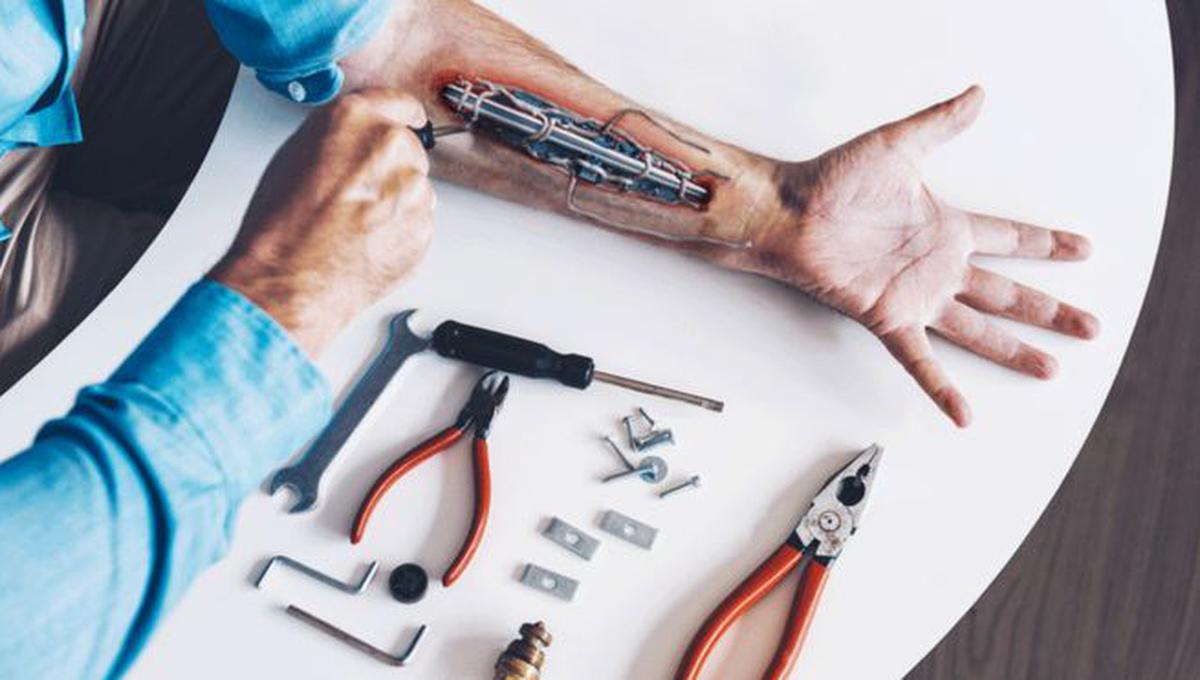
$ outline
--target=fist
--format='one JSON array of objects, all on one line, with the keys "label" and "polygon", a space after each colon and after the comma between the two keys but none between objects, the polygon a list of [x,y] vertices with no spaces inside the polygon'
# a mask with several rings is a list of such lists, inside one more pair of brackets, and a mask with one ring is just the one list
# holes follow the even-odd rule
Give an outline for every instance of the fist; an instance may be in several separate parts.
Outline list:
[{"label": "fist", "polygon": [[276,153],[260,181],[235,242],[209,276],[248,297],[284,326],[310,355],[314,357],[351,318],[404,280],[421,260],[430,242],[435,195],[428,177],[428,156],[412,130],[427,123],[422,105],[409,95],[387,90],[368,90],[345,96],[313,113]]}]

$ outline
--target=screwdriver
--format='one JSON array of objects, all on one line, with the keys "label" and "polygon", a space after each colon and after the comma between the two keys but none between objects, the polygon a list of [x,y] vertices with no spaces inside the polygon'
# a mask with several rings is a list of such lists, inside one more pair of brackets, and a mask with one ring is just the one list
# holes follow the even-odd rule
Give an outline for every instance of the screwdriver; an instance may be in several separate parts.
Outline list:
[{"label": "screwdriver", "polygon": [[460,125],[450,125],[436,126],[430,121],[420,128],[409,127],[421,143],[424,149],[431,150],[436,146],[436,140],[443,136],[467,132],[468,127]]},{"label": "screwdriver", "polygon": [[597,370],[591,357],[575,354],[561,354],[542,344],[518,337],[453,321],[444,321],[433,332],[432,346],[441,356],[511,373],[536,378],[550,378],[570,387],[585,389],[594,381],[615,385],[626,389],[688,403],[720,413],[725,405],[721,401]]}]

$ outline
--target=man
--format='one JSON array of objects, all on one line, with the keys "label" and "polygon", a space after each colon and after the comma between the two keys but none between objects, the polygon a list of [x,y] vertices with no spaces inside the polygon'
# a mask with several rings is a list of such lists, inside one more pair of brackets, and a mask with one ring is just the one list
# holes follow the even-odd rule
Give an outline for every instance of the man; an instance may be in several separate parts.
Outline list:
[{"label": "man", "polygon": [[[230,252],[181,301],[107,382],[83,390],[69,415],[44,427],[31,447],[0,466],[0,677],[116,677],[127,669],[160,619],[201,569],[222,556],[239,500],[322,423],[329,410],[329,393],[311,361],[354,314],[400,281],[420,259],[428,239],[433,198],[425,174],[429,165],[412,131],[426,122],[478,121],[482,97],[447,104],[448,85],[476,88],[530,111],[544,105],[601,121],[635,105],[589,79],[543,46],[467,0],[275,3],[209,0],[208,9],[218,34],[267,86],[300,101],[322,101],[341,91],[359,91],[317,111],[279,151],[265,173]],[[445,140],[433,154],[433,174],[522,202],[577,214],[732,267],[788,282],[869,327],[956,424],[969,422],[967,404],[932,357],[928,329],[1005,366],[1042,378],[1054,373],[1054,359],[991,325],[984,314],[1000,315],[1085,338],[1096,334],[1094,317],[969,263],[972,253],[1063,259],[1086,257],[1089,244],[1080,236],[958,210],[937,198],[921,181],[918,164],[923,155],[967,127],[980,109],[982,92],[975,89],[862,136],[814,159],[797,163],[772,160],[714,140],[672,122],[627,115],[618,126],[639,144],[633,155],[685,173],[705,200],[651,200],[642,173],[614,189],[593,186],[563,199],[593,166],[548,162],[524,150],[552,130],[550,124],[514,144],[481,128],[465,142]],[[61,21],[29,21],[49,34],[65,29],[63,63],[43,69],[30,90],[0,109],[20,126],[66,94],[46,95],[69,69],[72,25],[69,11]]]}]

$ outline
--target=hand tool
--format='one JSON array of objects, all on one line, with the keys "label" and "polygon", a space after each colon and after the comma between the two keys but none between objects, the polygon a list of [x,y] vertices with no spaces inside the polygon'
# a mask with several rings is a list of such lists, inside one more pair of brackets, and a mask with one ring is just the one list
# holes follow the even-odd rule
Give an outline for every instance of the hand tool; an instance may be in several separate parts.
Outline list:
[{"label": "hand tool", "polygon": [[357,584],[343,582],[298,561],[284,555],[275,555],[267,563],[257,578],[254,584],[256,588],[261,588],[261,585],[267,574],[275,564],[279,563],[292,568],[324,584],[351,595],[358,595],[365,591],[376,574],[378,567],[377,561],[371,562]]},{"label": "hand tool", "polygon": [[600,544],[598,540],[579,529],[558,518],[554,517],[542,532],[551,541],[583,559],[590,561]]},{"label": "hand tool", "polygon": [[579,581],[538,566],[529,562],[523,571],[520,581],[523,584],[568,602],[572,600],[579,585]]},{"label": "hand tool", "polygon": [[603,531],[647,550],[651,549],[658,533],[657,529],[613,510],[608,510],[601,518],[600,527]]},{"label": "hand tool", "polygon": [[658,456],[645,456],[635,468],[614,473],[602,478],[602,483],[607,483],[634,475],[636,475],[645,482],[652,484],[662,481],[668,472],[667,462]]},{"label": "hand tool", "polygon": [[328,424],[298,462],[276,471],[269,484],[269,494],[274,495],[282,486],[291,488],[295,496],[295,502],[287,512],[296,513],[307,511],[314,507],[318,498],[321,476],[390,381],[409,357],[426,349],[431,341],[415,334],[408,325],[408,320],[417,310],[411,309],[397,314],[390,320],[388,338],[384,347],[345,399]]},{"label": "hand tool", "polygon": [[561,354],[541,343],[453,321],[445,321],[436,328],[433,335],[433,347],[441,356],[528,377],[553,379],[565,385],[579,389],[587,388],[593,381],[599,381],[643,393],[681,401],[718,412],[722,411],[724,406],[720,401],[596,370],[592,358],[577,354]]},{"label": "hand tool", "polygon": [[668,488],[659,493],[659,498],[665,498],[685,490],[693,488],[699,488],[701,481],[700,475],[694,475],[687,480],[678,484]]},{"label": "hand tool", "polygon": [[780,680],[787,676],[798,655],[832,563],[840,554],[846,541],[856,530],[879,464],[882,448],[874,444],[858,454],[826,483],[812,500],[808,510],[788,539],[714,610],[693,639],[676,673],[675,680],[697,680],[706,660],[721,637],[734,622],[778,585],[796,567],[802,574],[793,605],[777,650],[763,679]]},{"label": "hand tool", "polygon": [[444,136],[468,132],[469,128],[462,125],[448,125],[436,126],[429,120],[425,125],[419,128],[409,127],[413,132],[421,143],[424,149],[428,151],[434,149],[436,145],[436,140]]},{"label": "hand tool", "polygon": [[415,603],[423,599],[428,587],[428,576],[425,570],[418,564],[408,563],[397,566],[391,573],[389,579],[389,590],[395,600],[407,604]]},{"label": "hand tool", "polygon": [[542,621],[531,624],[526,622],[519,629],[520,638],[511,642],[496,662],[494,680],[539,680],[545,661],[545,648],[551,644],[553,638]]},{"label": "hand tool", "polygon": [[341,641],[359,651],[381,662],[391,666],[400,667],[404,666],[411,658],[427,629],[426,625],[420,626],[402,653],[398,655],[392,655],[295,605],[288,605],[286,609],[287,614]]},{"label": "hand tool", "polygon": [[501,407],[508,392],[509,378],[490,370],[479,380],[454,424],[419,444],[394,462],[377,480],[364,498],[351,528],[350,539],[352,544],[359,543],[374,509],[386,493],[400,478],[423,462],[448,449],[470,432],[474,432],[473,440],[475,491],[475,503],[472,525],[460,551],[442,577],[443,586],[449,587],[460,577],[478,548],[488,519],[491,491],[487,438],[493,417]]}]

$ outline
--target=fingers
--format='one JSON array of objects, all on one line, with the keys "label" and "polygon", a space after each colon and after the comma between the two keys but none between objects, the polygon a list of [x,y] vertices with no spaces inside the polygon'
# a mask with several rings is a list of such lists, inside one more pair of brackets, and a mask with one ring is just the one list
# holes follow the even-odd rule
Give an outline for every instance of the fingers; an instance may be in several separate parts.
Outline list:
[{"label": "fingers", "polygon": [[966,427],[971,419],[970,409],[965,399],[951,383],[948,376],[933,357],[932,348],[924,329],[907,327],[880,336],[881,340],[890,352],[950,419],[959,427]]},{"label": "fingers", "polygon": [[968,213],[976,245],[976,252],[981,254],[1059,260],[1084,260],[1091,254],[1091,244],[1085,237],[1071,232],[1049,229],[1008,219],[982,214]]},{"label": "fingers", "polygon": [[971,125],[977,117],[984,99],[983,89],[977,85],[973,85],[962,93],[886,126],[884,130],[896,143],[912,148],[918,155],[922,155],[951,139]]},{"label": "fingers", "polygon": [[964,291],[957,296],[960,301],[982,312],[1049,329],[1071,336],[1086,339],[1094,338],[1099,333],[1099,323],[1095,316],[1074,306],[1062,302],[1042,292],[1015,282],[1008,278],[978,267],[970,267],[967,274]]},{"label": "fingers", "polygon": [[414,96],[399,90],[376,88],[360,90],[345,96],[336,101],[332,106],[360,107],[366,111],[386,119],[395,124],[418,128],[423,127],[428,121],[424,106]]},{"label": "fingers", "polygon": [[1050,379],[1057,371],[1057,361],[1050,355],[1021,341],[992,323],[980,313],[960,303],[951,303],[932,326],[935,332],[953,343],[996,363],[1024,374],[1043,379]]}]

